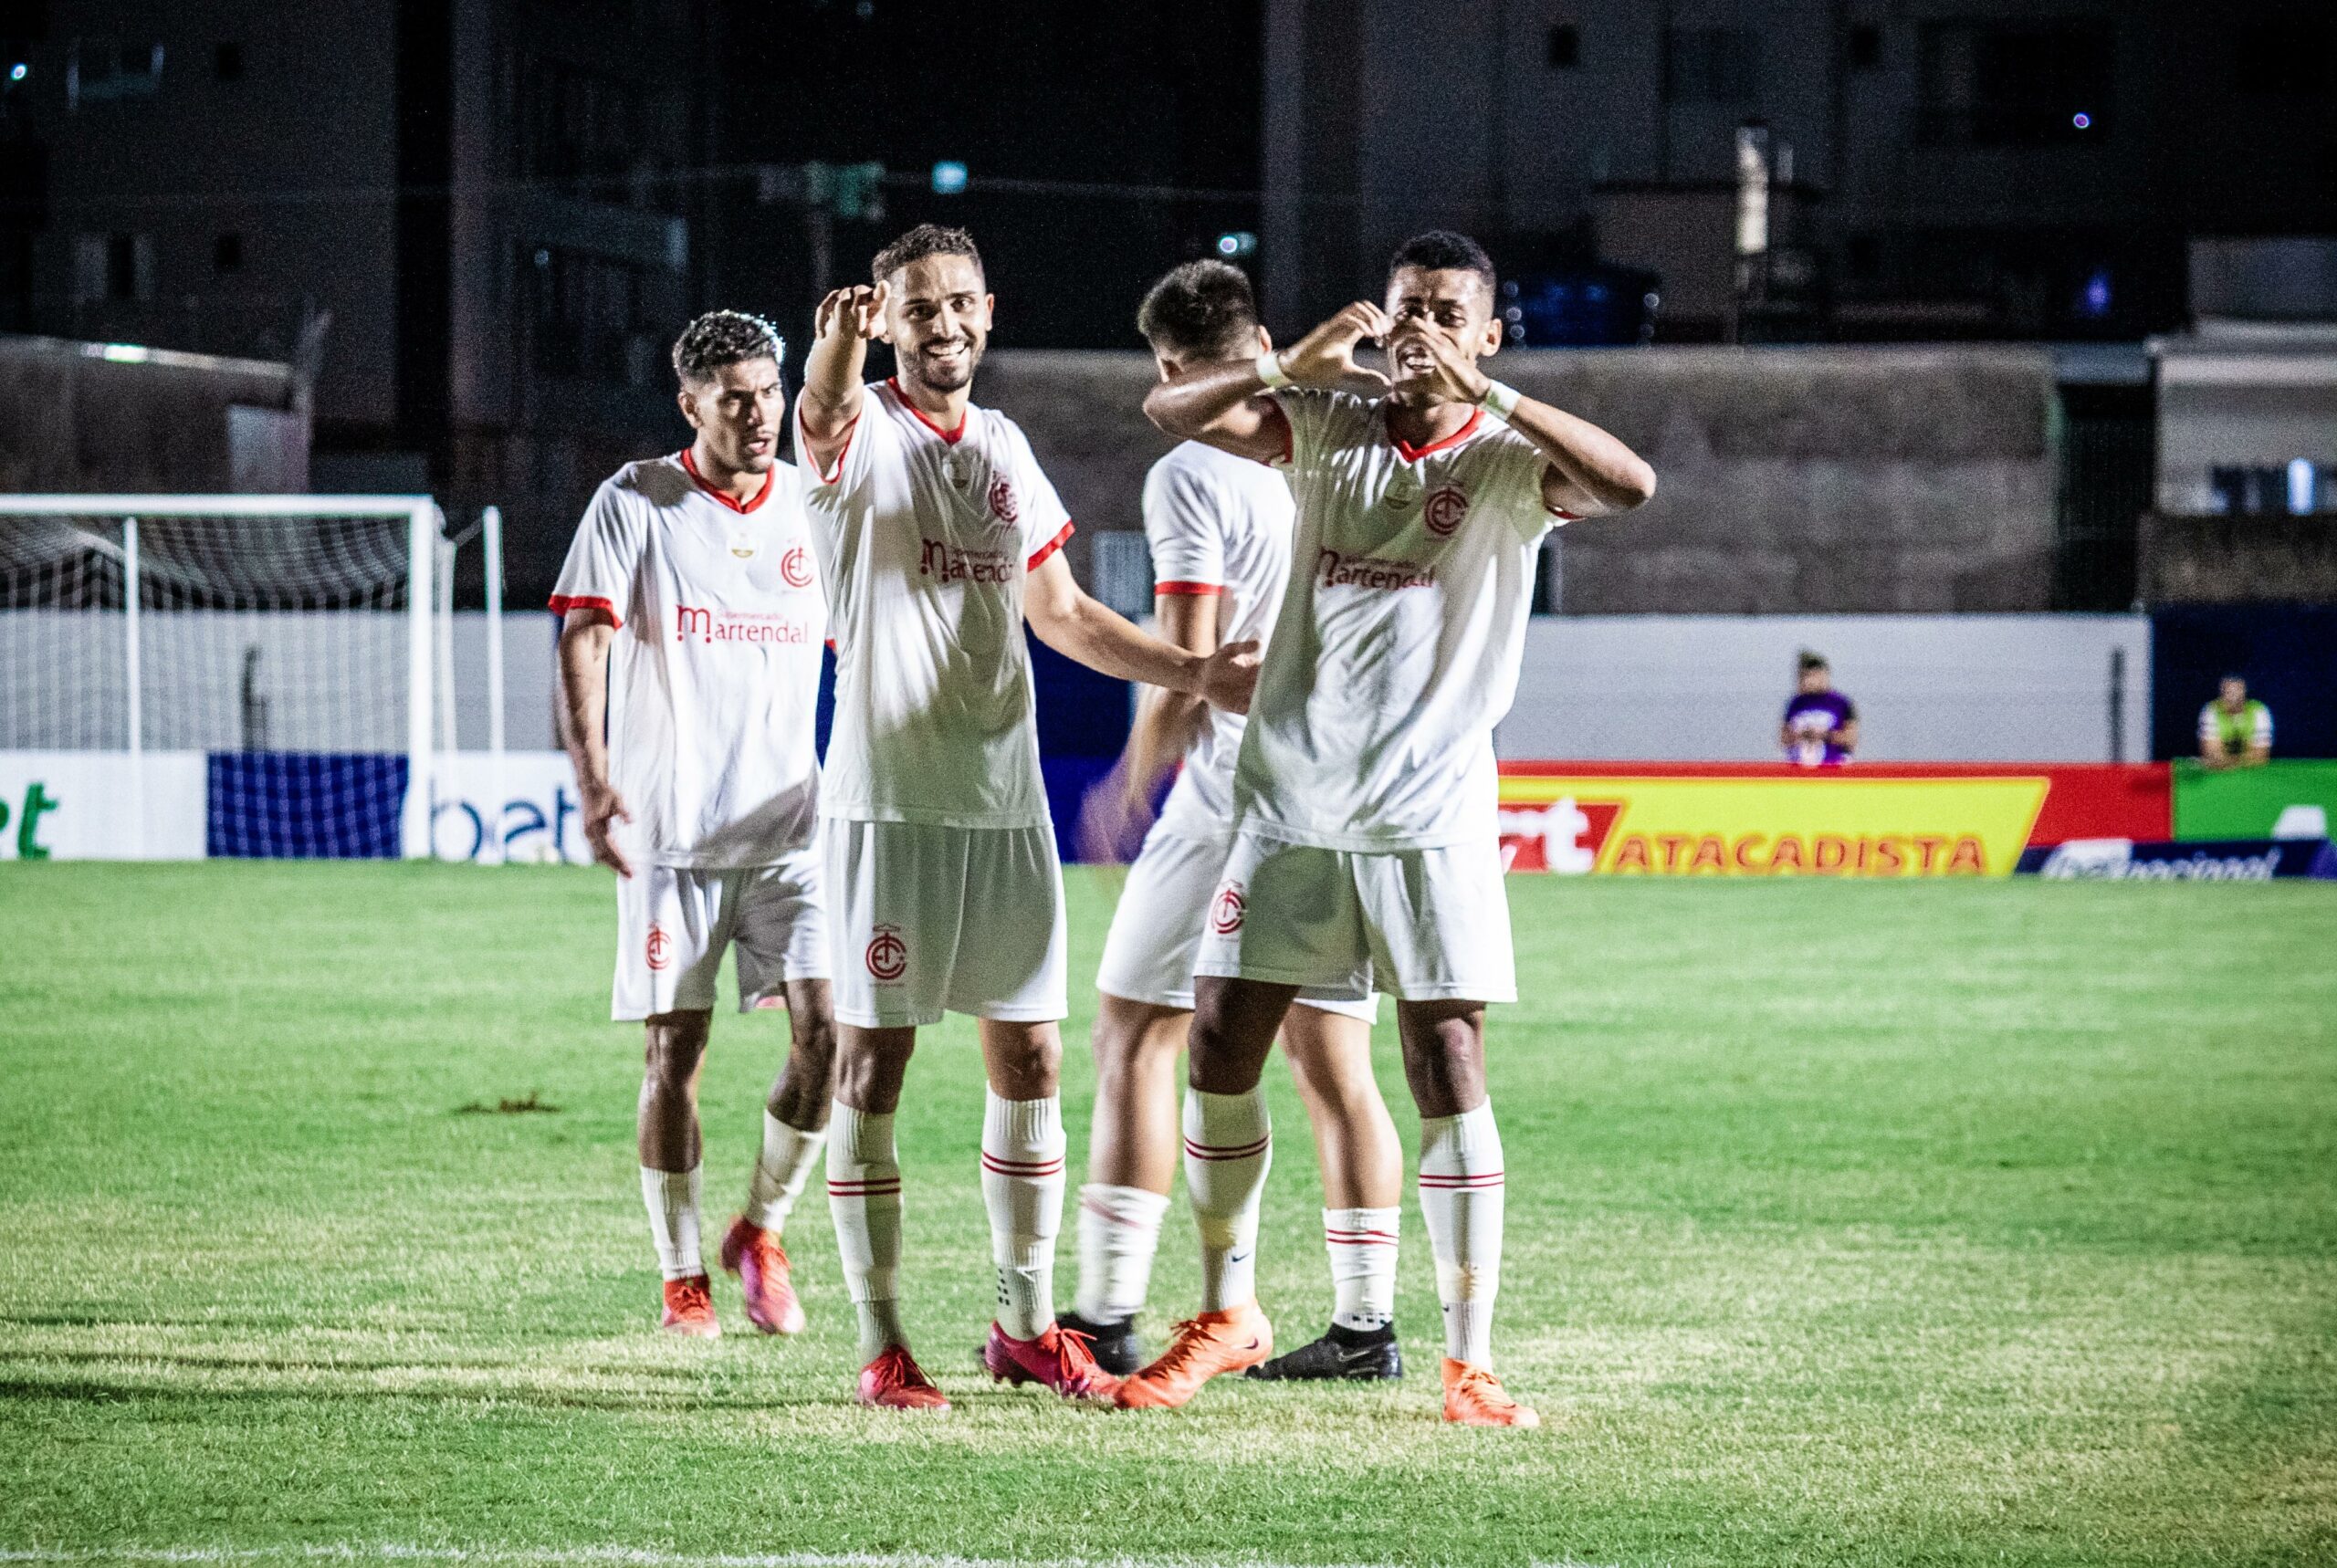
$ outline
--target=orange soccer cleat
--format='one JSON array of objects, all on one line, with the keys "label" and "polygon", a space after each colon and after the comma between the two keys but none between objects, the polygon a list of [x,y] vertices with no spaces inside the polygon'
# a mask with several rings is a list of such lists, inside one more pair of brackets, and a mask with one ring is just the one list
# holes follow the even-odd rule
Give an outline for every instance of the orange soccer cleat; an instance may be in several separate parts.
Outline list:
[{"label": "orange soccer cleat", "polygon": [[856,1396],[861,1405],[883,1408],[942,1412],[949,1411],[951,1405],[917,1364],[905,1345],[890,1345],[865,1368],[860,1375]]},{"label": "orange soccer cleat", "polygon": [[1017,1386],[1032,1382],[1073,1401],[1110,1404],[1120,1381],[1103,1371],[1095,1358],[1088,1335],[1053,1324],[1031,1340],[1015,1340],[994,1322],[980,1359],[995,1379]]},{"label": "orange soccer cleat", "polygon": [[659,1327],[665,1332],[679,1336],[712,1339],[720,1337],[721,1329],[711,1301],[709,1277],[700,1274],[665,1281],[663,1288],[664,1307]]},{"label": "orange soccer cleat", "polygon": [[1449,1358],[1442,1361],[1442,1378],[1444,1390],[1443,1420],[1457,1424],[1480,1427],[1533,1428],[1540,1425],[1539,1414],[1511,1397],[1489,1368]]},{"label": "orange soccer cleat", "polygon": [[792,1288],[790,1262],[777,1238],[741,1216],[732,1222],[720,1246],[720,1260],[726,1270],[739,1275],[748,1314],[754,1326],[766,1334],[795,1334],[805,1327],[805,1315]]},{"label": "orange soccer cleat", "polygon": [[1156,1361],[1120,1383],[1115,1402],[1123,1408],[1179,1407],[1189,1402],[1207,1380],[1223,1374],[1240,1372],[1272,1357],[1273,1342],[1271,1323],[1253,1301],[1232,1308],[1201,1313],[1177,1325],[1168,1348]]}]

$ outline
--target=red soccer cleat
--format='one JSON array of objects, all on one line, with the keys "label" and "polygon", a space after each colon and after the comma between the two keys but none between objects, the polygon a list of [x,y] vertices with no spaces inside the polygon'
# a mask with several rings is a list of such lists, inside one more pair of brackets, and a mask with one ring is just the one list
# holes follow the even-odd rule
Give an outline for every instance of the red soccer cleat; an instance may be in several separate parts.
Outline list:
[{"label": "red soccer cleat", "polygon": [[858,1403],[874,1407],[938,1412],[950,1410],[949,1402],[918,1366],[905,1345],[890,1345],[861,1372],[856,1396]]},{"label": "red soccer cleat", "polygon": [[1168,1348],[1149,1365],[1122,1382],[1115,1399],[1122,1408],[1179,1407],[1189,1401],[1203,1383],[1215,1376],[1241,1371],[1272,1358],[1273,1343],[1271,1324],[1254,1302],[1203,1313],[1178,1324]]},{"label": "red soccer cleat", "polygon": [[721,1330],[711,1302],[709,1278],[704,1274],[664,1281],[664,1308],[659,1327],[665,1332],[679,1336],[712,1339],[720,1337]]},{"label": "red soccer cleat", "polygon": [[719,1257],[725,1270],[739,1276],[748,1316],[754,1326],[766,1334],[791,1335],[803,1331],[806,1318],[792,1287],[789,1260],[777,1239],[765,1229],[751,1224],[743,1215],[735,1219],[723,1239]]},{"label": "red soccer cleat", "polygon": [[1539,1414],[1511,1397],[1488,1368],[1446,1357],[1441,1365],[1444,1392],[1443,1418],[1451,1423],[1481,1427],[1532,1428],[1540,1427]]},{"label": "red soccer cleat", "polygon": [[1036,1382],[1068,1400],[1108,1405],[1113,1400],[1120,1381],[1103,1371],[1095,1359],[1088,1335],[1053,1323],[1037,1337],[1023,1341],[1008,1335],[995,1322],[980,1357],[994,1379],[1017,1386]]}]

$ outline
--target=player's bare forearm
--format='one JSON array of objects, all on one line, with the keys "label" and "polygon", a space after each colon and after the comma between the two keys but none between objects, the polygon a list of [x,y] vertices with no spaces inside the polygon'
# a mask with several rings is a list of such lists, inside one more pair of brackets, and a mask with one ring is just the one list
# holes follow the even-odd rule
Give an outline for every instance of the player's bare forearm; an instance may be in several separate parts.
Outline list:
[{"label": "player's bare forearm", "polygon": [[884,285],[849,287],[830,292],[815,312],[813,340],[805,360],[805,381],[798,401],[798,417],[813,462],[823,472],[833,463],[860,413],[864,392],[862,384],[868,340],[884,335],[883,314],[887,292]]},{"label": "player's bare forearm", "polygon": [[1255,677],[1256,643],[1229,644],[1204,657],[1148,634],[1080,590],[1060,553],[1032,572],[1025,587],[1024,612],[1031,627],[1048,646],[1106,675],[1196,695],[1217,706],[1244,712]]},{"label": "player's bare forearm", "polygon": [[1657,482],[1653,468],[1625,444],[1598,426],[1538,400],[1522,396],[1507,419],[1508,425],[1535,447],[1547,465],[1543,482],[1544,501],[1554,508],[1581,517],[1609,515],[1633,509],[1653,497]]},{"label": "player's bare forearm", "polygon": [[[1207,720],[1208,704],[1196,694],[1157,689],[1141,694],[1124,755],[1124,772],[1127,789],[1134,798],[1147,800],[1188,748]],[[1162,639],[1189,653],[1205,657],[1218,648],[1218,597],[1213,594],[1159,595],[1156,601],[1156,625]]]},{"label": "player's bare forearm", "polygon": [[598,612],[580,610],[567,612],[559,639],[561,740],[569,755],[581,789],[605,788],[608,783],[606,751],[603,738],[607,689],[606,659],[615,629]]},{"label": "player's bare forearm", "polygon": [[1158,429],[1174,437],[1200,441],[1237,455],[1269,464],[1283,455],[1284,422],[1279,409],[1264,395],[1268,389],[1251,361],[1226,361],[1198,365],[1154,386],[1145,398],[1144,412]]}]

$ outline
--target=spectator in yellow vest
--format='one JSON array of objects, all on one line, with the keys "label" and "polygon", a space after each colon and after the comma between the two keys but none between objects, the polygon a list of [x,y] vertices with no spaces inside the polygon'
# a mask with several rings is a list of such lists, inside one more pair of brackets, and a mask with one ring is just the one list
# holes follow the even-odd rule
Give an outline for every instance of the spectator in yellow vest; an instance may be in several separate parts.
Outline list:
[{"label": "spectator in yellow vest", "polygon": [[2268,706],[2248,696],[2245,679],[2231,674],[2222,678],[2219,696],[2204,706],[2199,716],[2200,762],[2209,768],[2260,766],[2270,758],[2274,724]]}]

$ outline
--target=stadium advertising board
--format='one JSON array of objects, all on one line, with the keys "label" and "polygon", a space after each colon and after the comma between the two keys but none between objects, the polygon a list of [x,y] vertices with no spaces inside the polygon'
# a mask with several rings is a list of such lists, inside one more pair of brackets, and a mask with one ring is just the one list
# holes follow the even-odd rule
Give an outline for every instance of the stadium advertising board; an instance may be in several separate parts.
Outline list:
[{"label": "stadium advertising board", "polygon": [[591,852],[583,836],[572,766],[563,752],[506,752],[498,766],[486,753],[441,754],[432,778],[431,832],[433,855],[440,860],[477,861],[488,857],[490,803],[500,796],[499,826],[507,861],[538,863],[591,864]]},{"label": "stadium advertising board", "polygon": [[201,859],[205,853],[205,756],[200,752],[150,752],[136,759],[124,753],[82,751],[0,751],[0,860],[134,859]]},{"label": "stadium advertising board", "polygon": [[2057,880],[2190,881],[2266,881],[2290,878],[2337,880],[2337,850],[2326,837],[2311,839],[2201,841],[2140,842],[2122,839],[2071,841],[2049,849],[2030,849],[2022,854],[2018,871]]},{"label": "stadium advertising board", "polygon": [[2209,769],[2185,760],[2175,768],[2175,838],[2185,840],[2234,840],[2271,837],[2311,831],[2296,825],[2301,820],[2317,821],[2323,834],[2337,819],[2337,760],[2274,760],[2259,767]]},{"label": "stadium advertising board", "polygon": [[1503,843],[1511,870],[1572,873],[1754,876],[1815,875],[1879,878],[2010,874],[2025,848],[2080,837],[2167,837],[2171,813],[2167,768],[2163,766],[1888,766],[1817,772],[1772,765],[1584,764],[1504,763],[1501,787]]}]

